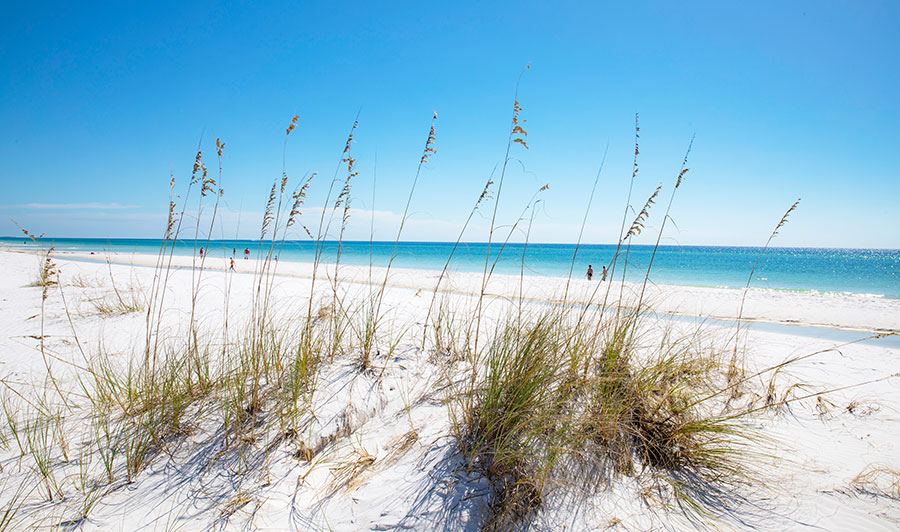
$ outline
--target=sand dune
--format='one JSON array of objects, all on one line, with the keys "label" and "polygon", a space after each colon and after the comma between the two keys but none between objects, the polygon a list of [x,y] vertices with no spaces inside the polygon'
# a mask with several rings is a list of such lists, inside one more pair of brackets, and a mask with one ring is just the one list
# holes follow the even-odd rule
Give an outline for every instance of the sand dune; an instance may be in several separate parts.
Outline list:
[{"label": "sand dune", "polygon": [[[23,453],[8,423],[2,429],[0,513],[15,505],[14,529],[52,525],[81,530],[195,530],[208,529],[319,530],[479,530],[489,510],[489,481],[465,467],[455,447],[448,405],[445,353],[420,346],[424,321],[439,272],[392,269],[382,309],[382,328],[399,340],[389,357],[383,344],[372,360],[372,371],[360,371],[356,359],[339,357],[320,367],[302,434],[265,430],[238,455],[224,451],[216,412],[226,402],[215,398],[188,407],[184,432],[156,445],[148,463],[126,480],[117,456],[111,482],[106,482],[90,407],[84,403],[85,367],[102,354],[122,367],[140,363],[146,338],[146,312],[102,312],[102,303],[146,296],[154,280],[156,256],[106,256],[74,255],[56,256],[61,286],[51,286],[42,302],[42,288],[33,286],[40,258],[33,254],[0,250],[0,368],[7,411],[19,413],[21,433],[33,394],[53,397],[52,387],[59,386],[72,405],[47,400],[67,420],[50,459],[59,493],[50,501],[33,455]],[[751,480],[721,497],[709,520],[660,504],[639,477],[617,476],[598,492],[561,482],[547,486],[541,510],[523,521],[538,530],[758,529],[767,530],[896,530],[900,525],[900,448],[900,382],[896,336],[870,337],[900,329],[900,300],[848,295],[749,290],[742,316],[748,320],[739,342],[747,375],[796,356],[822,352],[785,367],[773,382],[770,373],[751,380],[747,394],[763,394],[772,381],[776,398],[811,397],[758,410],[745,420],[754,431],[756,446],[746,459]],[[233,273],[221,259],[208,259],[201,277],[188,257],[175,257],[160,328],[183,345],[194,299],[198,328],[213,348],[229,345],[245,331],[259,280],[256,261],[238,259]],[[654,309],[644,343],[652,344],[664,333],[693,338],[700,327],[705,343],[727,351],[733,343],[742,290],[650,285],[646,294]],[[494,325],[509,308],[521,304],[533,310],[557,304],[566,291],[566,280],[496,275],[487,287],[486,320]],[[271,280],[275,321],[289,322],[307,312],[313,265],[282,262]],[[329,284],[335,267],[327,266],[315,289],[324,302],[334,290],[346,301],[361,301],[385,277],[384,270],[341,265],[339,287]],[[480,289],[481,275],[451,271],[440,291],[449,305],[466,310]],[[605,284],[577,279],[568,284],[567,301],[595,302],[607,295]],[[631,299],[641,286],[614,285],[607,300]],[[47,381],[48,369],[58,384]]]}]

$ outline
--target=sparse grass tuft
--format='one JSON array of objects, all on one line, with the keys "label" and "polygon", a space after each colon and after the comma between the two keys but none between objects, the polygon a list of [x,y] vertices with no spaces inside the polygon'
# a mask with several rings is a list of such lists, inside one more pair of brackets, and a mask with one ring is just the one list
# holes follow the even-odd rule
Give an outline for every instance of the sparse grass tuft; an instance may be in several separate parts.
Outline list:
[{"label": "sparse grass tuft", "polygon": [[850,485],[858,491],[891,498],[895,500],[900,500],[900,469],[884,465],[869,465],[850,481]]},{"label": "sparse grass tuft", "polygon": [[109,295],[88,300],[92,307],[99,313],[106,316],[124,314],[144,311],[146,306],[141,295],[134,291],[130,291],[124,296],[116,290],[113,297]]},{"label": "sparse grass tuft", "polygon": [[52,258],[53,246],[45,251],[43,257],[39,263],[38,270],[35,280],[30,286],[45,288],[45,295],[47,287],[55,286],[58,282],[57,276],[58,270],[56,265]]}]

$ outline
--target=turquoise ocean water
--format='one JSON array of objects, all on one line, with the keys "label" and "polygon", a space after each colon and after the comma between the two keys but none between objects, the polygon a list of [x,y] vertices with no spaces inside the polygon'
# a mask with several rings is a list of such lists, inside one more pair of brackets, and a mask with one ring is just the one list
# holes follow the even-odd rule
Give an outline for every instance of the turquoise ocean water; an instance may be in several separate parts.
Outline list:
[{"label": "turquoise ocean water", "polygon": [[[900,250],[868,249],[770,248],[764,253],[751,282],[751,287],[798,291],[845,292],[900,299]],[[761,250],[753,247],[661,246],[656,253],[650,277],[655,283],[715,287],[744,287]],[[561,277],[568,277],[575,247],[571,244],[531,244],[509,244],[502,250],[495,273]],[[40,245],[62,251],[81,251],[155,254],[159,251],[160,239],[82,239],[60,238],[43,240]],[[432,242],[400,242],[393,267],[441,270],[453,248],[454,243]],[[341,260],[345,264],[385,266],[390,258],[394,242],[343,242]],[[589,263],[593,266],[595,279],[599,278],[602,265],[608,265],[615,253],[615,245],[581,245],[575,260],[573,276],[582,279]],[[461,243],[449,264],[452,271],[482,272],[487,245],[483,243]],[[208,243],[209,257],[240,257],[246,247],[254,258],[269,247],[252,240],[219,240]],[[652,246],[632,246],[628,253],[627,278],[633,281],[644,277],[653,250]],[[281,260],[312,262],[315,247],[314,243],[290,241],[275,252]],[[191,255],[206,243],[187,240],[176,243],[176,254]],[[18,248],[32,248],[36,245],[19,238],[0,238],[0,245]],[[325,261],[334,260],[338,242],[325,242]],[[495,258],[500,247],[495,243],[490,249]],[[617,271],[621,273],[621,255]]]}]

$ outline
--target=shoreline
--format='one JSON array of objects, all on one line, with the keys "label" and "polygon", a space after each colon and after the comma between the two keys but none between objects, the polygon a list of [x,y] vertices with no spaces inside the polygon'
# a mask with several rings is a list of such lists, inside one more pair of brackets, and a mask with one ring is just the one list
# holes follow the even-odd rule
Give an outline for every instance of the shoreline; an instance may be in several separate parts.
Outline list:
[{"label": "shoreline", "polygon": [[[900,250],[880,249],[771,247],[763,256],[760,269],[751,284],[751,288],[780,292],[860,296],[900,300],[900,282],[893,273],[895,263],[900,260]],[[667,285],[702,288],[745,289],[748,276],[763,248],[746,246],[660,246],[650,280]],[[523,272],[520,257],[526,250],[522,243],[510,244],[496,265],[495,273],[555,280],[569,277],[574,244],[529,244]],[[116,255],[146,254],[157,255],[161,241],[152,239],[117,239],[106,248],[107,239],[71,239],[74,244],[53,241],[39,242],[40,247],[58,244],[57,253]],[[454,245],[446,242],[401,242],[393,266],[402,270],[441,270]],[[393,249],[393,242],[348,241],[343,245],[342,264],[368,267],[373,256],[376,265],[386,266]],[[485,243],[460,243],[452,262],[453,269],[463,272],[478,273],[483,272]],[[616,247],[606,244],[579,245],[575,279],[581,279],[588,263],[600,265],[613,256]],[[220,240],[207,243],[212,258],[243,258],[241,253],[232,254],[232,250],[251,248],[255,257],[262,249],[258,242]],[[276,248],[285,262],[312,262],[315,249],[311,242],[290,242]],[[653,246],[634,245],[628,281],[641,283],[644,267],[650,259]],[[179,241],[174,254],[191,258],[207,241]],[[337,242],[324,241],[324,260],[334,261]],[[35,244],[22,245],[0,239],[0,248],[5,245],[11,249],[35,249]]]},{"label": "shoreline", "polygon": [[[784,327],[803,327],[863,333],[873,335],[900,335],[900,300],[878,295],[840,292],[799,291],[751,286],[746,292],[745,308],[740,320],[742,324],[769,324]],[[648,299],[652,302],[653,311],[676,318],[692,318],[716,320],[724,325],[736,323],[744,289],[655,283],[649,282],[647,286]],[[561,304],[561,288],[568,284],[570,288],[569,302],[578,304],[591,299],[590,294],[598,286],[608,287],[611,283],[562,277],[517,275],[494,273],[485,294],[498,298],[515,296],[520,287],[528,294],[522,299],[532,303]],[[155,267],[157,255],[145,253],[129,253],[91,254],[87,252],[60,251],[53,254],[56,259],[147,268]],[[395,289],[432,290],[441,273],[437,270],[395,267],[391,268],[388,286]],[[477,296],[482,274],[470,272],[448,270],[441,281],[440,293],[451,295]],[[278,276],[311,280],[313,263],[284,260],[275,262]],[[370,285],[370,266],[340,264],[342,282],[358,285]],[[228,258],[208,257],[203,267],[208,271],[228,271]],[[624,285],[625,295],[640,292],[639,283],[617,281],[608,289],[617,301],[618,285]],[[173,255],[173,265],[179,268],[199,268],[197,257]],[[255,259],[235,258],[236,273],[253,273],[244,266],[257,264]],[[371,282],[377,286],[384,279],[385,267],[371,266]],[[37,250],[9,248],[0,244],[0,252],[20,253],[37,257],[43,254]],[[334,265],[321,263],[320,272],[328,271]]]}]

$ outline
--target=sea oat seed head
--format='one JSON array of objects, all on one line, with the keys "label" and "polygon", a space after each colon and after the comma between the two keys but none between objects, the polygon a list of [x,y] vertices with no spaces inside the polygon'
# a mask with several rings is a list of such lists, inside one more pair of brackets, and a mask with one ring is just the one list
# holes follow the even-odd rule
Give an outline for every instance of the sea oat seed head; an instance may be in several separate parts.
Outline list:
[{"label": "sea oat seed head", "polygon": [[273,220],[274,216],[273,212],[273,208],[276,197],[276,190],[277,182],[273,182],[269,197],[264,214],[261,230],[261,241],[265,238],[266,233],[269,226]]},{"label": "sea oat seed head", "polygon": [[292,119],[286,131],[286,136],[290,134],[295,128],[299,118],[299,115],[295,115]]},{"label": "sea oat seed head", "polygon": [[[518,100],[514,100],[514,112],[512,122],[512,128],[509,136],[512,137],[512,142],[521,144],[525,149],[529,148],[523,137],[527,137],[527,133],[519,123],[519,115],[522,109],[522,108]],[[523,124],[527,122],[527,120],[521,120]],[[516,135],[521,135],[520,137],[515,137]]]},{"label": "sea oat seed head", "polygon": [[640,234],[644,226],[644,224],[649,214],[649,209],[655,202],[655,200],[661,189],[661,185],[660,184],[649,198],[643,208],[635,219],[631,227],[625,237],[626,239]]},{"label": "sea oat seed head", "polygon": [[436,133],[434,121],[435,121],[437,116],[435,111],[429,134],[426,141],[425,148],[423,151],[423,154],[420,160],[420,164],[424,164],[427,160],[430,155],[436,153],[436,151],[433,146],[436,139]]},{"label": "sea oat seed head", "polygon": [[675,188],[677,189],[681,184],[684,176],[690,170],[689,168],[685,168],[679,173],[676,184]]},{"label": "sea oat seed head", "polygon": [[773,237],[778,234],[780,229],[785,225],[788,220],[789,216],[796,208],[801,200],[799,197],[785,213],[782,218],[777,225],[775,229],[772,234],[772,238]]},{"label": "sea oat seed head", "polygon": [[355,120],[350,133],[347,140],[345,147],[344,152],[345,153],[349,152],[352,141],[353,141],[354,133],[358,126],[358,120],[359,119]]}]

